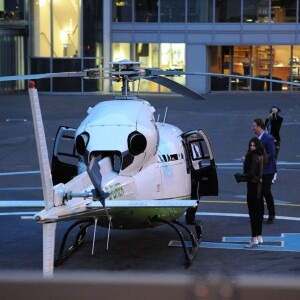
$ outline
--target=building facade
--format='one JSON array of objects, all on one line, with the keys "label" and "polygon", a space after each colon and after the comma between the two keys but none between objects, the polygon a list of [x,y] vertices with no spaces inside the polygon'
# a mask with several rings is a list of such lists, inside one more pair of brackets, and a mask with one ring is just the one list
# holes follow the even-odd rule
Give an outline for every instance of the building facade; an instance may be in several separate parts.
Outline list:
[{"label": "building facade", "polygon": [[[208,76],[180,76],[173,79],[200,93],[207,93],[211,91],[245,92],[256,91],[298,91],[295,87],[284,82],[287,81],[300,82],[300,37],[299,33],[300,19],[300,0],[129,0],[125,1],[113,0],[108,1],[100,0],[0,0],[0,76],[75,71],[98,67],[106,67],[108,62],[127,58],[136,61],[141,61],[144,67],[157,67],[166,70],[181,70],[189,72],[201,72],[230,74],[234,77]],[[77,78],[53,79],[38,80],[38,90],[53,92],[108,92],[111,84],[102,80],[85,80]],[[169,92],[169,90],[152,82],[142,81],[139,90],[147,92]],[[1,90],[21,90],[26,88],[23,81],[13,83],[4,83],[0,85]],[[238,79],[233,75],[246,75],[262,78],[272,78],[278,81],[273,83],[252,80]]]}]

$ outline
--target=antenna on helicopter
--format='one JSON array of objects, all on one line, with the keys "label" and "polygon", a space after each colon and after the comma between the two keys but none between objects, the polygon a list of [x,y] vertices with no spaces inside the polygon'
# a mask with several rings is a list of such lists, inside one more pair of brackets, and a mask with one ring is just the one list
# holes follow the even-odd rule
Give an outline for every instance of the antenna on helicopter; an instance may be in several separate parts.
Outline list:
[{"label": "antenna on helicopter", "polygon": [[163,121],[163,125],[165,122],[166,117],[167,113],[168,107],[166,107],[165,113]]}]

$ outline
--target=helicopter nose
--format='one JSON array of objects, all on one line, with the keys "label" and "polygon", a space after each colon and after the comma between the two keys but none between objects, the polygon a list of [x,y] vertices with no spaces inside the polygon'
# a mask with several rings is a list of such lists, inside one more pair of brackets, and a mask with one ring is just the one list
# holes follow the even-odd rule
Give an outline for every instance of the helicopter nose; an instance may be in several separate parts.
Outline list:
[{"label": "helicopter nose", "polygon": [[86,149],[90,138],[88,133],[86,132],[83,133],[77,136],[76,141],[76,147],[77,151],[80,155],[84,155],[86,153]]}]

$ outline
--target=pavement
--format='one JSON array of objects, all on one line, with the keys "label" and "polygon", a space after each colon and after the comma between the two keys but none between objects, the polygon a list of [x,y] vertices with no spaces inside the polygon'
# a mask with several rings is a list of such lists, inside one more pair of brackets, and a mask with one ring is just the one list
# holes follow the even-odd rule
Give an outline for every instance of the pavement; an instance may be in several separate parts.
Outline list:
[{"label": "pavement", "polygon": [[[206,131],[210,139],[218,168],[219,196],[202,198],[197,217],[203,223],[203,239],[196,257],[190,268],[184,268],[184,256],[181,248],[168,246],[169,242],[178,239],[172,230],[164,225],[153,229],[124,231],[113,229],[110,235],[109,250],[106,250],[107,230],[98,228],[94,255],[91,255],[92,241],[92,230],[88,233],[85,244],[62,265],[56,268],[54,272],[76,271],[165,272],[202,276],[207,277],[214,272],[230,278],[244,274],[277,275],[282,276],[299,274],[300,236],[299,224],[300,218],[300,200],[298,191],[300,170],[300,142],[299,138],[300,118],[300,106],[299,95],[287,93],[245,93],[218,93],[205,95],[207,100],[193,100],[175,95],[143,94],[139,96],[150,102],[156,109],[156,116],[160,115],[160,121],[167,108],[166,122],[177,126],[184,131],[201,128]],[[272,189],[275,200],[277,218],[275,224],[263,226],[264,244],[258,249],[250,250],[243,247],[250,241],[250,225],[246,203],[246,184],[236,184],[233,174],[242,170],[241,158],[247,149],[248,141],[253,135],[251,127],[254,119],[258,117],[265,118],[273,104],[279,106],[284,119],[281,131],[282,144],[278,160],[278,178]],[[42,200],[42,194],[37,155],[29,99],[27,93],[12,95],[0,95],[1,108],[0,113],[0,201],[29,200]],[[33,270],[41,273],[42,257],[42,227],[30,220],[21,220],[17,209],[0,208],[0,215],[2,242],[0,249],[0,269],[7,271]],[[61,125],[76,127],[85,116],[87,109],[100,101],[111,99],[111,95],[54,95],[40,94],[40,99],[49,154],[50,158],[57,128]],[[57,248],[69,224],[59,224],[57,232]],[[37,210],[29,208],[21,211],[23,216]]]}]

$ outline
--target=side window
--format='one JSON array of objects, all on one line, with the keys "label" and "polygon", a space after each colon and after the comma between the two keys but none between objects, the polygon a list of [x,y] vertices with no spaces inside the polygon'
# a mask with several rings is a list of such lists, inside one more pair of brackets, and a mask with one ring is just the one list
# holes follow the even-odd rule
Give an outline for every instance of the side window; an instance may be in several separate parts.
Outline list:
[{"label": "side window", "polygon": [[202,167],[209,166],[210,164],[210,158],[209,151],[207,145],[203,139],[201,139],[200,144],[202,156]]},{"label": "side window", "polygon": [[207,145],[203,139],[203,138],[195,134],[190,140],[189,144],[190,154],[192,162],[192,165],[195,170],[198,170],[206,166],[210,166],[210,158],[208,149]]}]

